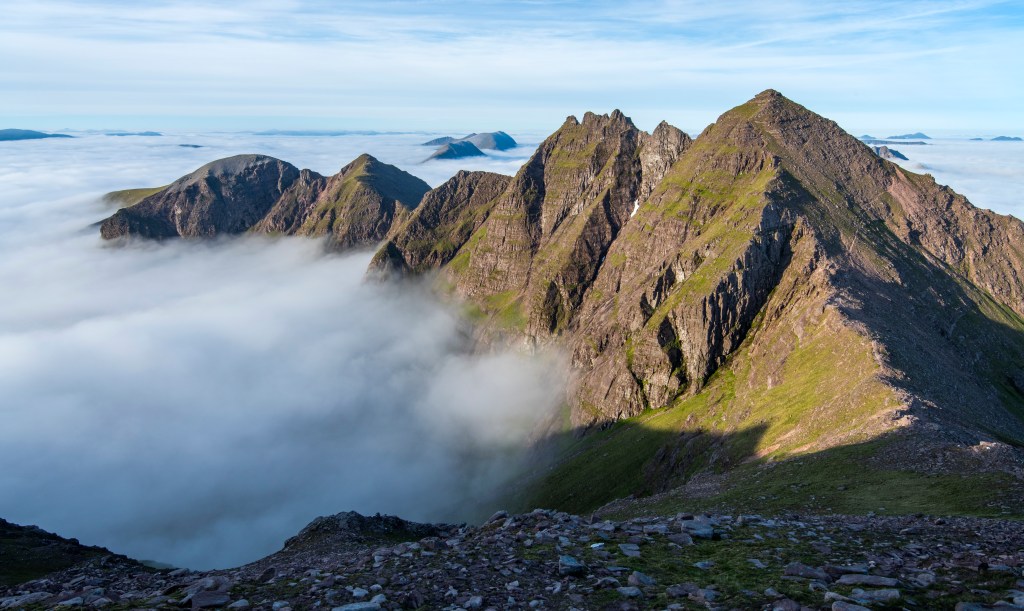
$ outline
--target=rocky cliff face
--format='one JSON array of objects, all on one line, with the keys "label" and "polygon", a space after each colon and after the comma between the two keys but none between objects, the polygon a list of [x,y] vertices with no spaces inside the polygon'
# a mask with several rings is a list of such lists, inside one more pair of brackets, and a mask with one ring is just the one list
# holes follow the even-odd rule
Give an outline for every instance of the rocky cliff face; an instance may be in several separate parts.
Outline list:
[{"label": "rocky cliff face", "polygon": [[120,210],[101,224],[101,235],[107,239],[125,235],[134,235],[147,238],[195,237],[242,233],[259,221],[299,176],[299,170],[288,163],[262,155],[240,155],[213,162],[174,182],[162,191],[144,199],[134,206]]},{"label": "rocky cliff face", "polygon": [[[455,214],[442,219],[440,233],[458,239],[448,245],[458,252],[444,268],[450,283],[460,295],[474,300],[495,325],[541,342],[567,328],[614,238],[627,221],[644,186],[656,183],[665,169],[690,142],[687,136],[665,124],[650,136],[637,129],[629,119],[617,111],[609,115],[586,114],[581,122],[572,117],[546,141],[493,201],[489,202],[486,218],[470,232],[451,230]],[[395,260],[394,254],[381,253],[375,265]],[[398,233],[392,242],[413,240]],[[409,228],[423,233],[419,224]]]},{"label": "rocky cliff face", "polygon": [[460,171],[454,177],[425,195],[421,203],[404,223],[396,225],[389,234],[387,243],[377,254],[371,264],[372,269],[390,274],[422,273],[431,269],[437,269],[451,262],[458,251],[482,225],[489,215],[498,196],[504,192],[511,179],[507,176],[485,172],[470,172]]},{"label": "rocky cliff face", "polygon": [[365,154],[344,167],[337,175],[327,178],[309,170],[300,170],[285,162],[262,155],[241,155],[213,162],[132,205],[121,209],[101,224],[101,235],[106,239],[133,236],[145,238],[200,237],[249,232],[294,235],[327,236],[333,246],[340,248],[376,243],[384,238],[393,223],[414,208],[429,188],[423,181]]}]

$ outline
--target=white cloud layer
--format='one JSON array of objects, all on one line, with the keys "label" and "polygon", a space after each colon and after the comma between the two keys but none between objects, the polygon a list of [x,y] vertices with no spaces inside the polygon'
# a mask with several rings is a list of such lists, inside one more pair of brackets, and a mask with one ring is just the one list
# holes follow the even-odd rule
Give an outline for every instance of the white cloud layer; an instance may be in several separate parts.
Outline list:
[{"label": "white cloud layer", "polygon": [[927,146],[910,146],[890,145],[908,157],[908,161],[898,161],[900,165],[914,172],[932,174],[939,183],[947,185],[965,196],[976,206],[993,210],[1002,214],[1011,214],[1020,219],[1024,219],[1024,153],[1024,142],[991,142],[991,134],[985,136],[985,141],[970,141],[966,137],[929,139]]},{"label": "white cloud layer", "polygon": [[[346,510],[393,513],[419,520],[467,520],[511,473],[537,422],[550,415],[559,402],[564,372],[556,356],[528,359],[506,351],[469,357],[458,317],[420,288],[383,286],[362,281],[369,253],[325,257],[318,242],[300,239],[238,239],[207,243],[167,243],[118,248],[102,244],[92,223],[108,213],[93,195],[109,188],[163,183],[207,160],[211,151],[263,150],[272,138],[194,136],[211,149],[181,149],[161,138],[91,138],[3,144],[0,153],[0,286],[5,287],[0,317],[0,516],[19,523],[30,523],[137,557],[193,567],[232,566],[271,553],[315,516]],[[333,155],[313,145],[304,162],[329,172],[356,155],[346,147],[375,148],[384,156],[417,158],[422,151],[402,137],[305,139],[300,142],[334,147]],[[300,139],[278,139],[275,152],[290,152]],[[446,165],[419,166],[441,181]],[[501,170],[509,162],[481,160]]]}]

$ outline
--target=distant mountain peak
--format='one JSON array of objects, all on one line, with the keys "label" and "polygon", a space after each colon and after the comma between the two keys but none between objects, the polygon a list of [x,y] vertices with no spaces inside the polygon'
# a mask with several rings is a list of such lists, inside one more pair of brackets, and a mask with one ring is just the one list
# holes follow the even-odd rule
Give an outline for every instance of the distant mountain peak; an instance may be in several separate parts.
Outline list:
[{"label": "distant mountain peak", "polygon": [[265,155],[247,154],[215,160],[180,178],[165,188],[155,190],[133,205],[119,210],[101,223],[101,235],[107,239],[126,237],[158,238],[199,237],[250,232],[327,236],[335,247],[371,244],[383,238],[396,218],[401,218],[417,205],[429,186],[421,180],[368,154],[361,155],[341,168],[338,174],[328,178]]}]

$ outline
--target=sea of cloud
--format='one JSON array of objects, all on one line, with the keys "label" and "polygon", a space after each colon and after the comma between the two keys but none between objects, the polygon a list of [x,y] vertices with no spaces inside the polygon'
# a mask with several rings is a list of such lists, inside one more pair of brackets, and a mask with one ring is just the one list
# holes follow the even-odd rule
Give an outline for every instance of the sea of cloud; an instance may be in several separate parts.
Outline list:
[{"label": "sea of cloud", "polygon": [[[68,140],[4,143],[0,153],[0,420],[0,517],[34,525],[136,557],[198,568],[234,566],[272,552],[314,517],[349,510],[390,513],[417,520],[472,520],[516,468],[535,426],[558,408],[565,374],[557,355],[529,357],[506,351],[470,356],[463,321],[422,286],[385,286],[363,280],[370,252],[327,257],[316,240],[249,238],[112,247],[102,243],[93,224],[112,212],[96,196],[110,189],[163,184],[211,159],[238,152],[265,152],[329,174],[365,150],[438,183],[459,168],[450,162],[416,165],[430,151],[416,145],[424,135],[292,138],[228,134],[116,138],[94,135]],[[512,172],[533,149],[472,161],[471,167]]]},{"label": "sea of cloud", "polygon": [[956,138],[938,138],[927,141],[927,145],[891,145],[908,157],[908,161],[898,161],[900,165],[914,172],[932,174],[939,183],[947,185],[968,198],[975,206],[1024,219],[1024,142],[992,142],[987,135],[985,141],[973,141],[966,137]]}]

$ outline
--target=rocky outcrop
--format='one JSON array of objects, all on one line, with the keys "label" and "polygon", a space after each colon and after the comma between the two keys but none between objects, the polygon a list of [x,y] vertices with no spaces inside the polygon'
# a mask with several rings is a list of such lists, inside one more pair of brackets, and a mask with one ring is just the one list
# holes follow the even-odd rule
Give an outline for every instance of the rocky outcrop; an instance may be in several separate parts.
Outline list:
[{"label": "rocky outcrop", "polygon": [[[56,534],[45,531],[35,526],[22,526],[0,519],[0,588],[43,576],[48,573],[66,569],[73,566],[111,556],[111,552],[105,548],[81,545],[77,539],[67,539]],[[0,595],[0,609],[16,607]],[[40,601],[23,601],[18,604],[32,604]]]},{"label": "rocky outcrop", "polygon": [[371,156],[364,154],[342,168],[338,174],[328,178],[312,206],[298,216],[294,233],[313,237],[326,236],[337,248],[374,244],[382,240],[395,223],[402,220],[417,206],[429,187],[425,182],[393,166],[381,163]]},{"label": "rocky outcrop", "polygon": [[213,162],[161,189],[157,189],[119,211],[101,223],[101,235],[106,239],[125,237],[158,238],[186,237],[193,238],[249,232],[292,235],[327,236],[335,248],[371,244],[382,240],[394,222],[415,207],[430,186],[407,173],[364,154],[346,166],[336,175],[328,178],[308,170],[300,170],[285,162],[263,155],[241,155]]},{"label": "rocky outcrop", "polygon": [[[152,571],[118,560],[84,564],[0,590],[0,608],[125,608],[330,609],[360,611],[383,609],[568,609],[694,607],[857,610],[927,600],[930,608],[1011,609],[1024,600],[1013,579],[1024,558],[1022,529],[1011,519],[790,515],[783,517],[681,513],[619,521],[539,509],[523,515],[500,511],[482,525],[417,525],[389,516],[364,517],[353,513],[341,514],[361,523],[403,523],[404,527],[366,537],[345,527],[333,533],[352,533],[352,538],[314,537],[318,543],[293,550],[293,543],[280,552],[243,567],[200,572],[184,569]],[[704,575],[713,576],[717,585],[707,585]]]},{"label": "rocky outcrop", "polygon": [[407,221],[394,227],[388,237],[388,242],[378,251],[370,268],[383,275],[418,273],[440,268],[452,261],[461,245],[465,244],[487,218],[497,197],[503,193],[510,181],[510,177],[493,173],[461,171],[437,188],[427,193]]},{"label": "rocky outcrop", "polygon": [[[630,216],[643,185],[656,182],[669,163],[690,143],[686,135],[665,124],[650,136],[639,131],[628,118],[618,111],[602,116],[587,113],[581,123],[571,116],[555,134],[545,140],[490,207],[490,212],[480,226],[455,245],[458,251],[445,270],[457,292],[483,305],[482,311],[500,326],[525,334],[537,342],[565,330],[597,272],[608,248]],[[383,252],[377,261],[394,259]],[[441,231],[443,235],[453,235],[449,227]]]},{"label": "rocky outcrop", "polygon": [[890,149],[889,147],[882,145],[884,146],[876,146],[872,147],[876,154],[883,159],[889,159],[908,160],[908,158],[896,149]]},{"label": "rocky outcrop", "polygon": [[677,161],[679,157],[692,143],[691,139],[686,133],[662,120],[651,134],[641,133],[641,140],[639,152],[641,175],[642,179],[635,203],[634,212],[640,201],[647,199],[672,165]]},{"label": "rocky outcrop", "polygon": [[439,535],[442,531],[443,526],[410,522],[394,516],[365,516],[353,511],[348,511],[329,516],[318,517],[306,526],[296,535],[286,540],[282,552],[293,553],[315,551],[329,552],[352,547],[361,547],[371,544],[399,540],[416,540]]},{"label": "rocky outcrop", "polygon": [[49,133],[32,130],[16,129],[0,129],[0,141],[10,141],[31,140],[49,138],[72,138],[73,136],[66,134]]}]

